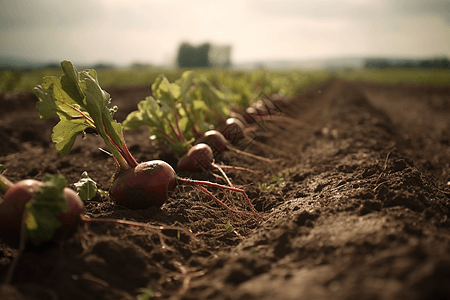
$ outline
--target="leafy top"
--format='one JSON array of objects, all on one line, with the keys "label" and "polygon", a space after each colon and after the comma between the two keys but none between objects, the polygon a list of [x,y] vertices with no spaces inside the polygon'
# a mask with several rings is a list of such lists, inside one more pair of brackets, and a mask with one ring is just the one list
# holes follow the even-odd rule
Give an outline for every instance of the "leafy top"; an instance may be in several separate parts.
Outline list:
[{"label": "leafy top", "polygon": [[57,219],[57,216],[62,212],[67,212],[68,206],[63,191],[67,185],[67,181],[63,175],[58,174],[54,175],[50,174],[44,174],[44,181],[38,193],[35,194],[34,198],[27,203],[26,206],[27,213],[25,221],[26,227],[26,236],[30,237],[33,241],[38,242],[46,241],[51,239],[56,229],[60,228],[61,224]]},{"label": "leafy top", "polygon": [[190,148],[193,141],[204,132],[208,131],[211,125],[217,126],[220,121],[226,119],[229,113],[229,107],[231,103],[230,97],[214,87],[204,76],[198,76],[192,71],[185,71],[179,79],[174,82],[170,83],[166,77],[162,74],[156,79],[152,86],[152,96],[147,97],[138,104],[138,109],[130,113],[123,123],[124,129],[133,129],[139,126],[144,125],[148,126],[150,135],[155,137],[160,140],[165,141],[175,152],[185,152]]},{"label": "leafy top", "polygon": [[63,156],[67,155],[73,147],[76,137],[88,128],[92,128],[96,129],[111,151],[116,161],[121,168],[126,169],[133,167],[137,164],[127,149],[122,134],[122,125],[113,119],[113,114],[117,111],[117,107],[109,107],[111,102],[109,94],[100,87],[95,70],[86,70],[78,72],[71,62],[64,60],[61,64],[64,75],[62,77],[48,76],[43,78],[43,84],[36,86],[33,90],[40,100],[37,105],[41,119],[47,119],[56,114],[61,118],[59,122],[53,129],[52,140],[56,143],[56,147]]}]

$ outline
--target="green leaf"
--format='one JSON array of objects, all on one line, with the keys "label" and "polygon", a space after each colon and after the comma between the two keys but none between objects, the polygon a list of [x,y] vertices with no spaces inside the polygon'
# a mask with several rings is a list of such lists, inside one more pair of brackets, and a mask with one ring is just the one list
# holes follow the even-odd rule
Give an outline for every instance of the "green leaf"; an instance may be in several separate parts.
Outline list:
[{"label": "green leaf", "polygon": [[131,112],[127,117],[123,123],[123,127],[127,130],[134,129],[142,125],[152,126],[150,127],[164,128],[165,118],[166,114],[161,108],[153,97],[149,96],[143,100],[138,103],[138,110]]},{"label": "green leaf", "polygon": [[85,121],[84,119],[74,119],[65,115],[61,115],[60,120],[57,124],[53,129],[52,140],[55,144],[56,149],[57,149],[63,157],[69,154],[75,142],[77,136],[89,127],[90,127]]},{"label": "green leaf", "polygon": [[53,93],[54,88],[54,84],[58,82],[58,79],[55,77],[45,77],[42,85],[36,86],[33,90],[36,95],[40,100],[37,104],[37,108],[39,109],[40,119],[47,119],[53,116],[58,110],[57,103]]},{"label": "green leaf", "polygon": [[159,100],[163,103],[165,103],[170,107],[179,99],[180,95],[180,86],[175,83],[170,83],[164,75],[160,74],[152,85],[152,91],[155,98]]},{"label": "green leaf", "polygon": [[78,194],[82,200],[87,201],[92,199],[96,194],[98,190],[98,188],[96,182],[91,179],[86,171],[85,171],[81,174],[81,178],[77,183],[73,183],[77,189]]},{"label": "green leaf", "polygon": [[139,300],[148,300],[155,295],[151,287],[149,286],[145,287],[147,288],[141,288],[137,289],[137,292],[141,294],[138,294],[136,299]]},{"label": "green leaf", "polygon": [[121,167],[127,169],[135,162],[126,148],[122,135],[122,125],[113,119],[113,115],[117,109],[117,107],[110,108],[110,95],[100,87],[95,70],[84,70],[80,72],[68,61],[62,61],[61,66],[64,73],[62,77],[44,77],[42,84],[35,87],[33,90],[39,99],[37,106],[39,110],[39,114],[42,119],[47,119],[56,114],[60,117],[60,122],[53,128],[52,140],[56,143],[56,147],[61,153],[61,155],[67,155],[72,148],[77,136],[89,127],[96,129],[107,145],[114,157]]},{"label": "green leaf", "polygon": [[260,183],[260,189],[264,191],[268,190],[270,187],[268,187],[266,183],[262,183],[261,185]]},{"label": "green leaf", "polygon": [[275,182],[276,181],[277,184],[282,184],[284,182],[284,178],[276,176],[272,176],[272,178]]},{"label": "green leaf", "polygon": [[[75,109],[82,111],[82,109],[78,102],[71,98],[64,90],[61,84],[61,79],[57,77],[53,76],[48,76],[43,78],[43,84],[36,86],[33,90],[36,95],[40,100],[37,104],[37,108],[39,109],[40,119],[47,119],[51,117],[56,114],[61,115],[74,116],[81,117],[81,113]],[[89,118],[89,115],[85,110],[84,112]]]},{"label": "green leaf", "polygon": [[0,164],[0,174],[3,173],[4,170],[6,169],[4,165]]},{"label": "green leaf", "polygon": [[233,231],[233,227],[230,222],[229,219],[225,225],[224,225],[228,233],[231,233]]},{"label": "green leaf", "polygon": [[181,78],[175,81],[175,83],[179,86],[180,90],[180,97],[183,97],[188,91],[192,87],[193,83],[194,75],[195,75],[194,71],[186,71],[182,73]]},{"label": "green leaf", "polygon": [[[189,120],[183,115],[179,115],[178,124],[184,136],[188,139],[187,143],[180,141],[173,131],[169,124],[176,124],[173,109],[165,103],[158,102],[151,95],[138,103],[138,110],[132,112],[128,115],[123,123],[123,128],[127,130],[134,129],[142,125],[148,126],[150,136],[154,135],[159,140],[165,142],[176,152],[185,152],[193,141],[192,139],[192,135],[189,131]],[[179,111],[184,114],[184,110],[180,108]]]},{"label": "green leaf", "polygon": [[73,64],[68,61],[63,61],[61,64],[64,74],[61,78],[61,85],[63,90],[67,93],[70,98],[75,100],[76,102],[81,103],[85,97],[84,94],[85,87],[83,83],[80,82],[80,78],[79,74],[77,70]]},{"label": "green leaf", "polygon": [[56,229],[60,227],[61,223],[57,220],[57,216],[62,212],[66,212],[68,208],[66,200],[63,191],[67,185],[67,181],[63,175],[56,175],[46,174],[44,177],[44,181],[38,193],[26,205],[27,214],[26,221],[26,235],[31,238],[34,242],[38,243],[49,240],[51,239]]}]

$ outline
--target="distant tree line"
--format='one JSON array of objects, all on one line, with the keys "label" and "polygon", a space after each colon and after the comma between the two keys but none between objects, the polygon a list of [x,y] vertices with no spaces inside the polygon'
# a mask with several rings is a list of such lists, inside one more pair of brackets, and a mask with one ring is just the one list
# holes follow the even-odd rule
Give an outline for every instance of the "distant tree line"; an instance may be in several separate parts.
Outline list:
[{"label": "distant tree line", "polygon": [[198,46],[194,46],[187,42],[183,42],[179,47],[177,58],[177,66],[181,68],[212,67],[229,67],[231,64],[230,58],[231,46],[216,46],[209,43],[204,43]]},{"label": "distant tree line", "polygon": [[211,46],[209,43],[205,43],[197,47],[193,46],[188,43],[182,43],[179,48],[177,59],[177,65],[181,68],[205,67],[210,67],[210,64],[208,56]]},{"label": "distant tree line", "polygon": [[393,68],[408,69],[450,69],[450,60],[446,57],[438,57],[440,58],[426,59],[398,59],[376,58],[369,58],[364,61],[364,68],[369,69],[389,69]]}]

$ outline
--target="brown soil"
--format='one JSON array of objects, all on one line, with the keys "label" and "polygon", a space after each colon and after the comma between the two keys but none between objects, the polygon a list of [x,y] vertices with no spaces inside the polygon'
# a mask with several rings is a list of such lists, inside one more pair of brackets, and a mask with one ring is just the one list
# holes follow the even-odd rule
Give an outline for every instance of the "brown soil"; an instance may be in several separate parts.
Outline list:
[{"label": "brown soil", "polygon": [[[271,153],[262,147],[250,146],[247,151],[280,160],[272,165],[228,153],[222,160],[229,165],[248,167],[263,174],[265,183],[274,183],[272,176],[284,171],[285,184],[276,189],[263,191],[258,187],[261,181],[253,175],[243,172],[227,171],[234,184],[244,189],[257,209],[272,214],[267,220],[258,221],[229,212],[204,195],[187,186],[180,186],[164,206],[146,210],[132,210],[115,205],[108,197],[98,197],[86,204],[88,217],[123,219],[163,226],[180,226],[196,234],[197,241],[182,233],[178,239],[176,230],[165,230],[161,236],[157,232],[124,225],[104,224],[81,224],[74,234],[61,234],[51,242],[38,246],[29,245],[21,256],[10,285],[0,285],[0,299],[135,299],[141,293],[140,288],[151,287],[155,298],[172,299],[450,299],[450,166],[450,87],[403,84],[399,85],[354,83],[335,80],[292,99],[295,107],[284,112],[298,122],[265,122],[256,134],[262,142],[280,150]],[[41,179],[45,173],[59,173],[65,175],[72,187],[84,170],[106,191],[115,168],[113,159],[97,148],[105,146],[99,137],[91,134],[77,141],[70,155],[61,157],[51,142],[51,131],[58,119],[40,120],[35,105],[37,100],[32,93],[0,95],[0,163],[7,167],[5,175],[13,181],[29,178]],[[165,146],[151,141],[145,127],[125,133],[125,138],[132,154],[140,161],[162,159],[175,166],[178,157]],[[119,108],[116,118],[120,121],[150,92],[150,87],[106,88]],[[17,249],[0,243],[0,281],[4,281]],[[218,198],[241,209],[243,205],[237,196],[210,188]],[[180,175],[224,183],[214,176],[199,174]],[[229,220],[234,230],[229,233],[224,226]]]}]

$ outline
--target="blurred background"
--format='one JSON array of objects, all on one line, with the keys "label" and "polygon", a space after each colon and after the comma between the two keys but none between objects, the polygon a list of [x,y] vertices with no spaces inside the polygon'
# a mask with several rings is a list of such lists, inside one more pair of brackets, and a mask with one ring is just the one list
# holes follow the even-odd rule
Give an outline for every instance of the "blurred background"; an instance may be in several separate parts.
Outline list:
[{"label": "blurred background", "polygon": [[75,1],[55,0],[5,0],[0,3],[0,69],[18,69],[59,68],[60,61],[68,59],[78,66],[100,68],[144,67],[149,66],[165,68],[182,67],[227,67],[245,69],[262,67],[270,69],[321,69],[346,68],[350,69],[379,66],[390,66],[412,68],[436,66],[447,68],[450,54],[450,0],[226,0],[190,0],[79,0]]}]

